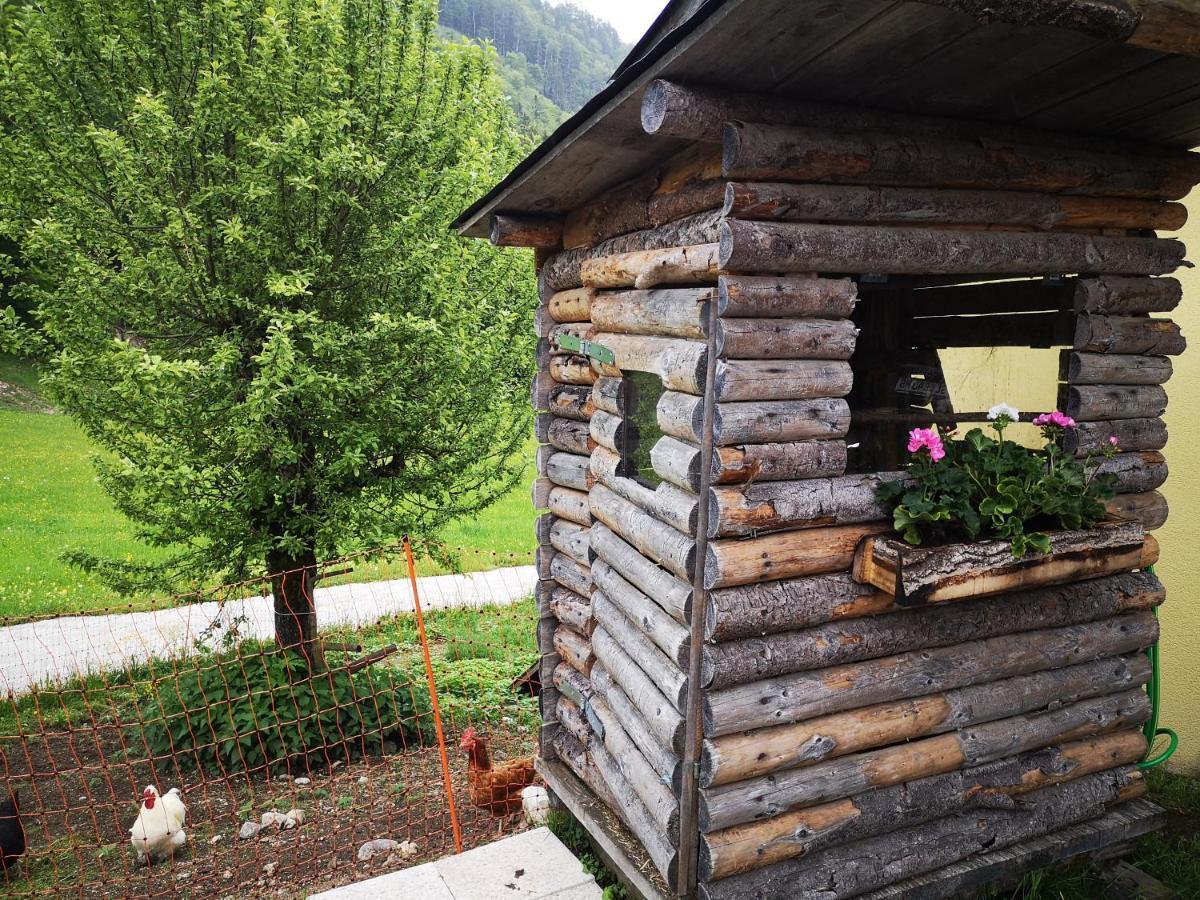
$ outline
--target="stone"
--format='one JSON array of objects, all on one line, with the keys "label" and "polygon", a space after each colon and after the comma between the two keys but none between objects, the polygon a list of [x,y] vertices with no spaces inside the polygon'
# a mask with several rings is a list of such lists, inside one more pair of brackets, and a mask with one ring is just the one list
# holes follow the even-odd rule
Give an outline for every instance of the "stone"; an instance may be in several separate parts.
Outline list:
[{"label": "stone", "polygon": [[298,786],[305,786],[311,784],[311,779],[304,777],[299,777],[294,779],[294,783]]},{"label": "stone", "polygon": [[263,828],[274,827],[289,828],[294,827],[295,823],[283,814],[273,810],[268,812],[263,813],[261,817],[261,825]]},{"label": "stone", "polygon": [[264,865],[263,870],[264,874],[268,877],[273,877],[279,865],[277,862],[269,862]]},{"label": "stone", "polygon": [[297,826],[305,824],[306,818],[306,814],[304,809],[298,808],[290,809],[286,814],[286,818],[292,821],[293,824]]},{"label": "stone", "polygon": [[242,825],[238,835],[240,839],[245,840],[256,837],[263,828],[259,823],[248,821]]},{"label": "stone", "polygon": [[391,839],[374,839],[361,845],[356,856],[360,862],[365,862],[371,860],[374,856],[386,853],[390,853],[400,851],[402,846],[401,843]]}]

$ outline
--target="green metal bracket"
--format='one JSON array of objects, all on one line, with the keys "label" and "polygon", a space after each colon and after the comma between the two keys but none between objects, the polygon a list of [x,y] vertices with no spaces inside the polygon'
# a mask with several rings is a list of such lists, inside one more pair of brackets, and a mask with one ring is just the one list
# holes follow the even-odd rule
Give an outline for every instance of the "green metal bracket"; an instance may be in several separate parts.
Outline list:
[{"label": "green metal bracket", "polygon": [[579,353],[587,356],[603,364],[610,365],[615,365],[615,355],[612,350],[598,343],[581,338],[576,335],[568,333],[563,333],[556,336],[555,343],[558,349]]}]

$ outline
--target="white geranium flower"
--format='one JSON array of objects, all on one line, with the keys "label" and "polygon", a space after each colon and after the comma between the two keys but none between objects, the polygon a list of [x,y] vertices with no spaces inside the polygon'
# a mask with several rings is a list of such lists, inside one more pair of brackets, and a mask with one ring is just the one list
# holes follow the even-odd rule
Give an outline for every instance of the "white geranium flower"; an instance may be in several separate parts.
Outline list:
[{"label": "white geranium flower", "polygon": [[1020,414],[1018,410],[1009,404],[1001,402],[993,406],[988,410],[987,417],[989,421],[994,421],[1004,416],[1013,422],[1018,422]]}]

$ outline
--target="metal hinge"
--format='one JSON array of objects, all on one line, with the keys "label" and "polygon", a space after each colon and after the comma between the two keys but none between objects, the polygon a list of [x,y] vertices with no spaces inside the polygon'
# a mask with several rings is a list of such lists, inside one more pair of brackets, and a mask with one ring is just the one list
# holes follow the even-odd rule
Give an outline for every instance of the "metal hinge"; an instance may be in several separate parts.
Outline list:
[{"label": "metal hinge", "polygon": [[563,333],[556,336],[555,344],[558,349],[579,353],[587,356],[603,364],[610,365],[615,365],[615,355],[612,350],[598,343],[584,339],[569,333]]}]

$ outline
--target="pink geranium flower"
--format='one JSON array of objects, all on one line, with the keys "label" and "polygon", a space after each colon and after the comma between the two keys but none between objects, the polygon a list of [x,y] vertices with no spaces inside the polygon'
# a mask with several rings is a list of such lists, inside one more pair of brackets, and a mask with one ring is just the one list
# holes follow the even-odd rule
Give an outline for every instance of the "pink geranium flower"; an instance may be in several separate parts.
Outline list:
[{"label": "pink geranium flower", "polygon": [[933,428],[925,429],[917,428],[910,431],[907,449],[909,453],[916,453],[923,449],[927,449],[932,460],[936,463],[945,457],[945,449],[940,435]]},{"label": "pink geranium flower", "polygon": [[1055,410],[1050,413],[1045,413],[1038,416],[1034,419],[1033,424],[1040,427],[1051,426],[1056,426],[1065,429],[1077,427],[1074,419],[1058,410]]}]

